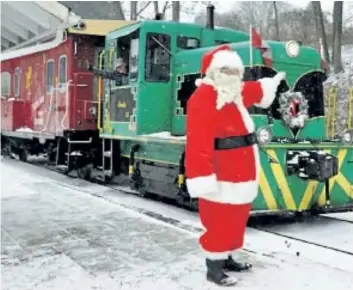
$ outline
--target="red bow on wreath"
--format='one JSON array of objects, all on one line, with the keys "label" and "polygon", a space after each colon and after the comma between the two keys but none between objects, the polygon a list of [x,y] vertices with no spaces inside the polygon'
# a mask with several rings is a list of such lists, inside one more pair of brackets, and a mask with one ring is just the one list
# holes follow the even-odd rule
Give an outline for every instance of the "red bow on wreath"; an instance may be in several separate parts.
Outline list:
[{"label": "red bow on wreath", "polygon": [[299,111],[300,100],[296,99],[292,100],[291,99],[290,106],[290,112],[291,116],[296,117],[297,117],[297,115]]}]

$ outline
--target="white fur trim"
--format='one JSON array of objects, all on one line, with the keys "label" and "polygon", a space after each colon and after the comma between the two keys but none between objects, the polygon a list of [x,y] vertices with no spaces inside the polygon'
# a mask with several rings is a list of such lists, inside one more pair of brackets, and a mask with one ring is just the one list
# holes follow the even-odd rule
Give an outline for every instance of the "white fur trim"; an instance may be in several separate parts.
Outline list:
[{"label": "white fur trim", "polygon": [[231,204],[245,204],[252,203],[256,197],[258,192],[258,180],[251,180],[253,181],[241,182],[232,182],[218,181],[218,191],[209,192],[205,194],[201,197],[207,200],[215,202]]},{"label": "white fur trim", "polygon": [[195,84],[197,87],[201,86],[202,82],[203,83],[202,79],[196,79]]},{"label": "white fur trim", "polygon": [[258,146],[256,144],[252,146],[254,151],[255,158],[256,174],[255,180],[252,180],[244,182],[236,182],[218,181],[216,175],[214,174],[207,176],[186,179],[187,188],[189,193],[190,197],[195,198],[203,198],[210,201],[222,203],[235,204],[245,204],[252,203],[258,195],[259,187],[259,169],[261,165],[260,156]]},{"label": "white fur trim", "polygon": [[205,77],[202,79],[196,79],[195,84],[198,87],[202,85],[203,84],[209,85],[214,87],[214,83],[209,77]]},{"label": "white fur trim", "polygon": [[232,252],[233,251],[219,252],[211,252],[207,251],[201,247],[201,249],[203,252],[206,258],[210,259],[211,260],[220,260],[227,259],[228,257]]},{"label": "white fur trim", "polygon": [[238,68],[240,71],[241,69],[240,74],[242,75],[244,71],[244,66],[242,61],[238,54],[234,51],[221,50],[221,51],[216,52],[213,56],[213,58],[210,65],[207,70],[210,70],[218,68],[226,67],[233,68]]},{"label": "white fur trim", "polygon": [[263,78],[258,80],[258,82],[260,82],[262,88],[263,94],[262,98],[260,103],[255,104],[256,107],[264,108],[265,109],[269,107],[270,107],[276,96],[276,92],[279,84],[276,79],[272,78]]},{"label": "white fur trim", "polygon": [[250,133],[254,132],[255,128],[255,126],[253,120],[250,115],[248,111],[245,107],[243,103],[243,98],[234,100],[234,102],[238,109],[240,113],[245,126],[248,132]]},{"label": "white fur trim", "polygon": [[190,197],[195,198],[196,198],[206,195],[204,194],[209,194],[213,192],[218,192],[218,186],[216,176],[217,175],[213,174],[212,175],[186,179],[186,182],[188,190]]}]

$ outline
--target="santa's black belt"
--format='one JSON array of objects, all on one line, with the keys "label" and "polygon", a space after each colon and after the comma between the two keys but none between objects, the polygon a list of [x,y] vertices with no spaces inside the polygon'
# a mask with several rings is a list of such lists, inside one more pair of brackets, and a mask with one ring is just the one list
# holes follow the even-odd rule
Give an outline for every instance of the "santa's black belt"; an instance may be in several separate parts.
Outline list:
[{"label": "santa's black belt", "polygon": [[232,149],[243,147],[250,146],[257,143],[257,139],[255,133],[251,133],[251,134],[240,136],[236,136],[224,138],[216,138],[215,141],[215,149],[217,150]]}]

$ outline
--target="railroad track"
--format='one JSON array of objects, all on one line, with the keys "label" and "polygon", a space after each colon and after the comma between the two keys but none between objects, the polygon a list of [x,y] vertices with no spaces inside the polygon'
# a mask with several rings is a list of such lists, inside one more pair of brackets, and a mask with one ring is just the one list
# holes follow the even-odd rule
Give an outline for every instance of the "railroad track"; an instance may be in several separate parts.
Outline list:
[{"label": "railroad track", "polygon": [[[346,219],[342,218],[344,219],[338,217],[328,216],[322,216],[322,218],[331,220],[335,220],[344,222],[348,223],[353,224],[353,220]],[[352,210],[352,214],[353,216],[353,212]]]},{"label": "railroad track", "polygon": [[339,247],[329,246],[321,243],[308,240],[305,240],[305,238],[299,238],[292,234],[285,234],[278,232],[269,230],[259,227],[253,227],[253,228],[263,232],[269,233],[278,236],[288,239],[292,241],[296,241],[311,245],[325,249],[331,250],[340,253],[348,255],[353,256],[353,248],[351,251],[338,248]]},{"label": "railroad track", "polygon": [[[288,243],[298,242],[320,248],[352,257],[353,255],[353,248],[348,246],[353,244],[353,221],[330,216],[325,216],[301,218],[299,222],[297,217],[293,215],[286,215],[284,216],[272,216],[252,217],[249,221],[249,227],[259,232],[265,233],[285,239]],[[132,209],[142,214],[178,227],[193,233],[199,233],[203,231],[201,227],[191,223],[186,223],[174,217],[145,208],[140,207],[123,205],[119,203],[120,206]],[[327,228],[327,221],[330,221],[330,229],[343,227],[345,236],[347,237],[347,242],[340,240],[340,245],[331,245],[332,234],[328,233],[318,237],[316,233],[321,230]],[[104,184],[103,186],[114,191],[119,191],[124,193],[141,197],[137,192],[130,189],[128,187],[115,184]],[[186,208],[171,200],[152,195],[147,198],[154,202],[171,205],[185,210]],[[27,163],[33,166],[59,173],[56,167],[45,164],[41,161],[29,161]],[[187,209],[191,213],[197,221],[197,214]],[[102,195],[92,194],[99,198],[106,198]],[[78,176],[65,175],[74,179]],[[74,190],[85,191],[78,188]]]}]

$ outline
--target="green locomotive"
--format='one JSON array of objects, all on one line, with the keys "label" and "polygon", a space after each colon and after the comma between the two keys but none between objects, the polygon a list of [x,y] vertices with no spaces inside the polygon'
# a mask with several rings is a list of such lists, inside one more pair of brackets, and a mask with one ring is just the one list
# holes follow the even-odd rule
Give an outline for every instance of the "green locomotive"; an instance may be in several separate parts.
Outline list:
[{"label": "green locomotive", "polygon": [[[251,108],[250,111],[259,133],[261,166],[259,194],[253,205],[253,212],[305,211],[315,209],[319,211],[345,211],[353,208],[353,160],[352,131],[347,131],[335,140],[326,140],[325,131],[324,90],[325,71],[322,67],[320,54],[316,50],[294,42],[268,42],[272,52],[272,67],[266,66],[260,49],[251,49],[250,35],[241,31],[213,27],[213,11],[211,6],[208,11],[208,21],[205,27],[199,25],[164,21],[149,21],[137,22],[111,32],[106,36],[104,52],[100,55],[99,66],[95,71],[102,83],[98,123],[102,145],[102,164],[105,181],[120,176],[129,176],[131,186],[142,194],[153,193],[177,200],[181,204],[196,208],[198,203],[189,197],[185,183],[184,171],[185,121],[187,113],[187,100],[196,88],[195,80],[200,77],[200,65],[203,54],[220,44],[228,43],[241,57],[246,67],[245,80],[252,80],[275,75],[277,71],[285,71],[287,76],[278,89],[278,96],[269,110]],[[290,113],[292,109],[304,116],[305,125],[298,129],[292,126],[293,117]],[[117,58],[127,64],[128,71],[123,78],[121,73],[115,73]],[[261,133],[265,133],[272,139],[261,141]],[[292,101],[302,100],[301,105]]]}]

